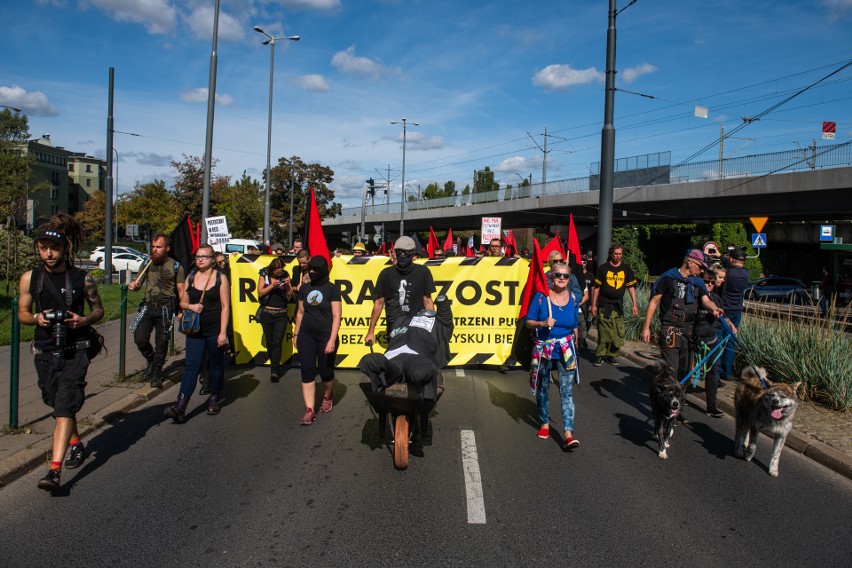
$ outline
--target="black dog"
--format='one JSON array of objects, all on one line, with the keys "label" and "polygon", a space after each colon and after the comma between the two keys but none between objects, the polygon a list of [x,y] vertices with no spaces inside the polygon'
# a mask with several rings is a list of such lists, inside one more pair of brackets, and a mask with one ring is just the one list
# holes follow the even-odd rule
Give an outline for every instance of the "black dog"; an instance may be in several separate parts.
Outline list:
[{"label": "black dog", "polygon": [[659,451],[658,455],[660,459],[668,459],[667,450],[677,417],[685,406],[685,387],[677,381],[672,370],[668,364],[662,363],[653,369],[656,374],[650,388],[650,398],[654,427],[655,436],[659,443]]}]

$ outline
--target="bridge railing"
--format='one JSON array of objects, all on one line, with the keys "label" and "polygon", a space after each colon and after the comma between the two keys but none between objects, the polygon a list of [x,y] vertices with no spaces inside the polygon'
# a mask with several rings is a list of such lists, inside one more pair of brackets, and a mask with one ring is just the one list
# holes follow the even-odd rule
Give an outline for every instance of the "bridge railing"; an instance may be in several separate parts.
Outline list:
[{"label": "bridge railing", "polygon": [[[818,145],[799,149],[727,158],[723,160],[710,160],[671,166],[665,163],[647,164],[637,176],[619,175],[614,177],[614,187],[634,187],[638,178],[643,184],[675,183],[685,183],[728,178],[847,166],[852,165],[852,143]],[[593,175],[524,186],[518,186],[491,191],[425,200],[406,201],[405,210],[412,211],[438,209],[476,204],[492,203],[545,195],[557,195],[598,190],[599,177],[596,172],[598,164],[592,164]],[[400,204],[392,202],[365,207],[366,215],[399,213]],[[361,206],[343,208],[341,217],[360,217],[362,210]],[[621,159],[622,163],[640,163],[636,160]],[[622,169],[619,174],[630,174]]]}]

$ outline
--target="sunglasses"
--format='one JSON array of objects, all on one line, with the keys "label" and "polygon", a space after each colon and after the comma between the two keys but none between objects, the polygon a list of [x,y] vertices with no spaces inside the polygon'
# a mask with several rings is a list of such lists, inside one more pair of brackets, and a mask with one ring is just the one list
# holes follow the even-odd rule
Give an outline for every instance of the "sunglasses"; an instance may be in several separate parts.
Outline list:
[{"label": "sunglasses", "polygon": [[715,280],[704,280],[705,284],[715,284]]},{"label": "sunglasses", "polygon": [[207,255],[197,255],[193,258],[198,259],[210,259],[214,258],[213,256]]},{"label": "sunglasses", "polygon": [[568,279],[571,275],[567,273],[553,273],[553,277],[554,279],[558,278],[563,279]]}]

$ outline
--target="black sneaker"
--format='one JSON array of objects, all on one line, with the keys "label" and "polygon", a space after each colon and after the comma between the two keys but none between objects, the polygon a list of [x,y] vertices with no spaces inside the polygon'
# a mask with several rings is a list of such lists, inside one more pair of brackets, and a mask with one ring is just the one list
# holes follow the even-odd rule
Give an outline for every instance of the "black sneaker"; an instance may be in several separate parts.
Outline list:
[{"label": "black sneaker", "polygon": [[39,480],[37,486],[39,488],[52,493],[58,489],[60,485],[60,473],[58,470],[50,469],[45,477]]},{"label": "black sneaker", "polygon": [[716,418],[720,418],[725,416],[725,413],[717,409],[708,409],[706,413],[709,416]]},{"label": "black sneaker", "polygon": [[84,462],[87,457],[83,443],[79,443],[71,446],[69,457],[64,461],[64,467],[71,469],[76,469]]},{"label": "black sneaker", "polygon": [[271,373],[270,376],[270,381],[273,383],[278,383],[279,381],[279,376],[275,373]]},{"label": "black sneaker", "polygon": [[605,359],[607,363],[612,364],[610,365],[618,366],[619,364],[615,357],[611,356],[607,356]]},{"label": "black sneaker", "polygon": [[599,357],[598,356],[593,364],[594,366],[599,367],[604,363],[605,359],[605,357]]}]

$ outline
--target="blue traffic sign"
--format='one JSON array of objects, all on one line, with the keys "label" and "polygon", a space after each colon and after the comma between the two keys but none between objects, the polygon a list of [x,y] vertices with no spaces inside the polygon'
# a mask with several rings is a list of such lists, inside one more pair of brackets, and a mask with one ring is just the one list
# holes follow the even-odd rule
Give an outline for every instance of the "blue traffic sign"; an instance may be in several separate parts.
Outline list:
[{"label": "blue traffic sign", "polygon": [[767,239],[765,233],[753,233],[751,236],[751,244],[752,248],[767,248]]}]

